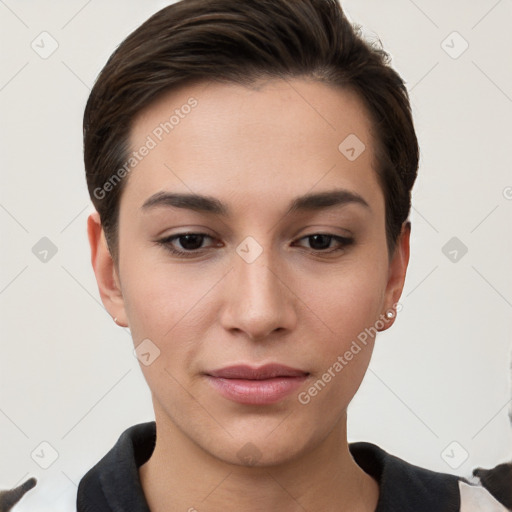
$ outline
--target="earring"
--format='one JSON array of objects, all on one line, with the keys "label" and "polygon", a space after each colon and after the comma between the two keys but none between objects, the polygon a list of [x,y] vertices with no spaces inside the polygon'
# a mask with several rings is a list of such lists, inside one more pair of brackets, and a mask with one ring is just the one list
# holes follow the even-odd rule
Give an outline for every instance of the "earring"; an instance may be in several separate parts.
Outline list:
[{"label": "earring", "polygon": [[393,312],[388,310],[386,313],[386,317],[389,319],[393,318],[396,315]]}]

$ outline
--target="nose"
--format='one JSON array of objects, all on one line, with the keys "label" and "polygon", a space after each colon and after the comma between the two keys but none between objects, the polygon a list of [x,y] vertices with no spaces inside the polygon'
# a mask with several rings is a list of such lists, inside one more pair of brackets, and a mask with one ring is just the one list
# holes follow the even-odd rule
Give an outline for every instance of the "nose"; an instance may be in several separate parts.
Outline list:
[{"label": "nose", "polygon": [[233,270],[227,275],[228,280],[224,289],[225,296],[224,307],[221,313],[221,323],[225,329],[234,332],[243,332],[250,340],[263,340],[270,337],[274,333],[290,331],[295,327],[297,319],[294,297],[289,281],[289,277],[285,276],[281,268],[271,256],[270,251],[264,250],[256,260],[249,263],[235,253],[233,260]]}]

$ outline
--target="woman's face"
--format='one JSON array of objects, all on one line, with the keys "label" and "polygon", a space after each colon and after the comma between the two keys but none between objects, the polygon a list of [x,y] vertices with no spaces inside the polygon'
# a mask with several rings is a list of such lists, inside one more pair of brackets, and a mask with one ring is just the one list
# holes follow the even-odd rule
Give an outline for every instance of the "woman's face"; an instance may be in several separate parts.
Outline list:
[{"label": "woman's face", "polygon": [[[119,220],[119,266],[115,273],[120,293],[101,294],[110,313],[129,326],[152,394],[158,427],[171,427],[214,456],[240,465],[246,455],[259,464],[278,464],[320,445],[334,430],[344,428],[346,408],[358,388],[368,366],[373,346],[372,327],[386,328],[393,323],[382,316],[399,300],[408,259],[408,237],[404,235],[391,261],[388,257],[385,228],[385,203],[373,162],[374,145],[368,116],[356,94],[311,81],[274,79],[253,89],[231,84],[202,83],[176,90],[156,102],[134,121],[130,147],[140,155],[121,196]],[[270,364],[284,365],[280,368],[260,373],[256,370]],[[226,369],[234,366],[250,367],[255,374]]]}]

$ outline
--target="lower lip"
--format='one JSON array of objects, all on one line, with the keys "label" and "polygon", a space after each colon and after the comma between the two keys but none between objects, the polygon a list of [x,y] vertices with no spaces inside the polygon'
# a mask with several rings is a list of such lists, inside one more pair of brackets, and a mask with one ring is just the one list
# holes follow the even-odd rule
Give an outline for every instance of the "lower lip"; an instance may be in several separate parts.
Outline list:
[{"label": "lower lip", "polygon": [[226,398],[242,404],[253,405],[264,405],[276,403],[295,391],[303,384],[308,376],[294,377],[279,377],[262,380],[231,379],[217,377],[207,376],[209,382],[218,392]]}]

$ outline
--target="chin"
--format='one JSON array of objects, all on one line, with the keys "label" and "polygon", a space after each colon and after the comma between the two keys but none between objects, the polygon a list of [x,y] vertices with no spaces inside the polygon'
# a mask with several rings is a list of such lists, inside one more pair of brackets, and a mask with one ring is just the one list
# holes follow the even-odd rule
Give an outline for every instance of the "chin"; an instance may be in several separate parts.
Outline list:
[{"label": "chin", "polygon": [[303,452],[304,446],[300,446],[291,439],[279,441],[280,440],[268,441],[251,441],[250,438],[231,440],[228,446],[220,447],[218,446],[212,447],[210,453],[218,459],[228,464],[243,467],[265,468],[284,465],[291,462],[298,457]]},{"label": "chin", "polygon": [[321,434],[311,430],[305,425],[298,425],[297,423],[285,425],[287,420],[281,421],[281,425],[274,425],[269,429],[268,419],[263,419],[264,425],[254,424],[250,426],[245,422],[243,433],[232,428],[227,428],[222,438],[213,439],[210,437],[199,443],[203,449],[219,460],[229,464],[245,467],[268,467],[285,465],[299,458],[320,442]]}]

